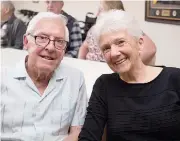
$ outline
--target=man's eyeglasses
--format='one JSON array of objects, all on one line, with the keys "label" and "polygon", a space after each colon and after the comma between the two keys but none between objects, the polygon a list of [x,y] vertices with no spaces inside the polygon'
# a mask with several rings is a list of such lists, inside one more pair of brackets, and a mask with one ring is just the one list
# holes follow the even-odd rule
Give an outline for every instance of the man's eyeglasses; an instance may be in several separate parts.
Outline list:
[{"label": "man's eyeglasses", "polygon": [[62,39],[51,40],[49,37],[37,35],[37,36],[31,34],[27,34],[29,35],[33,37],[34,37],[36,45],[38,45],[40,47],[44,48],[51,42],[49,41],[53,41],[54,45],[55,48],[59,50],[65,50],[68,42]]}]

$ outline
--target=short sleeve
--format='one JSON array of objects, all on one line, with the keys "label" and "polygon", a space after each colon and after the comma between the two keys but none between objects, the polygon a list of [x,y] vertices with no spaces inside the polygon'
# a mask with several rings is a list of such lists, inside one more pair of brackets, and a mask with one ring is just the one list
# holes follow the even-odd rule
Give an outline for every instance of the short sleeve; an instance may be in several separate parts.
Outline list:
[{"label": "short sleeve", "polygon": [[76,106],[74,116],[72,121],[71,126],[82,126],[84,123],[85,118],[86,114],[86,110],[88,103],[88,99],[86,89],[84,77],[85,76],[81,75],[81,85],[79,89],[79,93]]}]

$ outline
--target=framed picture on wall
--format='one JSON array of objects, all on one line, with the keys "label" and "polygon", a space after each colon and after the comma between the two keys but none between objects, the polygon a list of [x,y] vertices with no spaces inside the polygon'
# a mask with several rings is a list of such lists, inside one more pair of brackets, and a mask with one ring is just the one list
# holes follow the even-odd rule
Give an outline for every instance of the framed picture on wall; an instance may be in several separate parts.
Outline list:
[{"label": "framed picture on wall", "polygon": [[39,0],[32,0],[33,3],[39,3]]},{"label": "framed picture on wall", "polygon": [[146,21],[162,23],[173,24],[180,25],[180,0],[173,1],[171,0],[153,0],[149,1],[145,1],[145,19]]}]

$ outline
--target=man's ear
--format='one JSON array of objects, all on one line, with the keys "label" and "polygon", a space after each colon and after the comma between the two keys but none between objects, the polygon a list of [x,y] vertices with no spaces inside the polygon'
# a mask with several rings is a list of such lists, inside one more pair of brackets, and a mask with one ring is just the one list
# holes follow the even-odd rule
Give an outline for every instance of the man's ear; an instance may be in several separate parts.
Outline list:
[{"label": "man's ear", "polygon": [[61,3],[61,10],[64,6],[64,1],[60,1]]},{"label": "man's ear", "polygon": [[28,39],[26,34],[24,34],[23,37],[23,47],[26,51],[28,48]]}]

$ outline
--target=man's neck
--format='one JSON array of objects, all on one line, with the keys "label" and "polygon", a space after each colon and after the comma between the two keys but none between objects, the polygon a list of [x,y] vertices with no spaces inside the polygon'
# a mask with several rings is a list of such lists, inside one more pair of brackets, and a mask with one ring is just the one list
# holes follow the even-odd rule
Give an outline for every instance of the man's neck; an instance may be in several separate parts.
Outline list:
[{"label": "man's neck", "polygon": [[7,14],[9,15],[5,15],[4,17],[1,17],[1,22],[5,22],[9,20],[11,18],[12,14]]},{"label": "man's neck", "polygon": [[39,70],[32,67],[28,67],[28,63],[26,61],[26,69],[28,74],[35,85],[41,94],[43,94],[48,85],[50,80],[52,76],[52,73],[43,72],[39,72],[36,70]]}]

